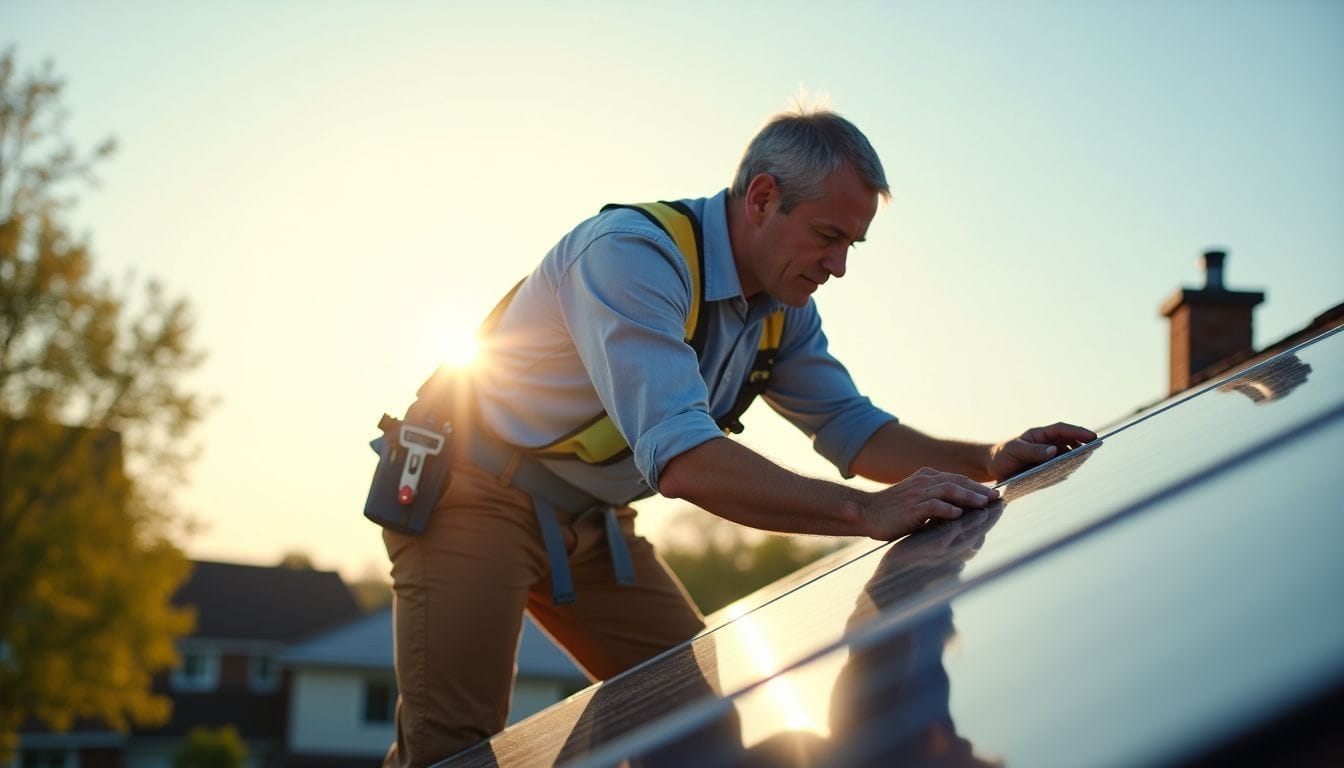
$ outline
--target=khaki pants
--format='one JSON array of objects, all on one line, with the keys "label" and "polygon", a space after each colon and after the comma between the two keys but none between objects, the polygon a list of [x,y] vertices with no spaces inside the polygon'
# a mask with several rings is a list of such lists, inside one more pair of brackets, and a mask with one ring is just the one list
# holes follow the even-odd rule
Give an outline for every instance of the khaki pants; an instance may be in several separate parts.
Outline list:
[{"label": "khaki pants", "polygon": [[414,536],[383,530],[394,582],[395,663],[399,697],[396,709],[396,740],[386,756],[384,766],[424,766],[447,757],[500,731],[505,726],[524,609],[596,680],[607,679],[686,640],[703,629],[703,620],[678,582],[645,539],[634,536],[634,509],[617,510],[636,573],[635,585],[616,585],[601,514],[574,517],[559,513],[577,597],[575,605],[553,606],[548,562],[529,495],[463,460],[454,460],[450,484],[422,535]]}]

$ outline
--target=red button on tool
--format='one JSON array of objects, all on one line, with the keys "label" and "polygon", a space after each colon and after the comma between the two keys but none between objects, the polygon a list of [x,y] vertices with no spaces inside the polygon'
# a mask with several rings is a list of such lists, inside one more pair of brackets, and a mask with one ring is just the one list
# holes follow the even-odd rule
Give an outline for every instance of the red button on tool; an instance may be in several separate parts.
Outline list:
[{"label": "red button on tool", "polygon": [[398,494],[399,502],[403,505],[409,505],[412,503],[414,496],[414,490],[408,485],[401,487]]}]

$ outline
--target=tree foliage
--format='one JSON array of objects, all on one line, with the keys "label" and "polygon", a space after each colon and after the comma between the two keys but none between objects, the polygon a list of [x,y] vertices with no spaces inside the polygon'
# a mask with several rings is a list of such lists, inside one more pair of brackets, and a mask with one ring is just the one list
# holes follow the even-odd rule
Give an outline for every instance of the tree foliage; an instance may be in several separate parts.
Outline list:
[{"label": "tree foliage", "polygon": [[72,234],[66,217],[74,201],[71,189],[93,182],[93,168],[112,151],[111,141],[82,154],[64,137],[60,82],[49,65],[20,76],[12,49],[0,55],[0,763],[12,748],[18,728],[30,717],[61,730],[78,718],[94,718],[114,728],[163,722],[169,714],[169,700],[150,691],[151,676],[175,663],[175,639],[190,629],[191,615],[170,605],[170,597],[186,576],[189,564],[168,538],[169,513],[162,500],[191,456],[185,441],[189,427],[202,415],[203,402],[178,383],[202,358],[190,343],[192,321],[186,302],[171,299],[152,281],[138,290],[129,278],[119,286],[94,276],[88,243]]},{"label": "tree foliage", "polygon": [[292,570],[313,570],[315,566],[311,557],[308,553],[300,550],[289,550],[284,553],[276,567]]},{"label": "tree foliage", "polygon": [[352,581],[348,582],[348,587],[362,611],[369,613],[390,606],[394,600],[391,585],[385,576],[386,570],[370,563],[365,566],[361,575]]},{"label": "tree foliage", "polygon": [[217,729],[193,728],[189,733],[182,747],[176,754],[174,764],[175,768],[242,768],[246,761],[247,753],[246,747],[235,727],[230,724]]},{"label": "tree foliage", "polygon": [[673,525],[680,529],[675,541],[660,548],[660,554],[682,582],[701,611],[709,614],[791,573],[841,546],[846,540],[834,539],[816,539],[763,533],[742,527],[698,509],[687,509],[674,520]]}]

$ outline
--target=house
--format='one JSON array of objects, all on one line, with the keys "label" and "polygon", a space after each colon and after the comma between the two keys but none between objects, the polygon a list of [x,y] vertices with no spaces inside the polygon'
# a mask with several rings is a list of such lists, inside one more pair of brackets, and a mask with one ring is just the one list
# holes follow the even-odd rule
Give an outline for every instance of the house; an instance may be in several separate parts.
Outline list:
[{"label": "house", "polygon": [[245,742],[252,766],[274,765],[283,752],[287,690],[278,657],[288,644],[326,628],[357,618],[361,612],[338,574],[307,569],[280,568],[198,561],[173,599],[175,605],[194,608],[196,621],[194,632],[179,641],[180,666],[155,681],[154,687],[172,700],[172,718],[161,727],[133,729],[129,734],[119,734],[93,723],[81,724],[65,734],[41,731],[21,733],[17,766],[51,768],[170,768],[185,737],[192,728],[234,725]]},{"label": "house", "polygon": [[1201,288],[1181,287],[1162,303],[1159,312],[1169,319],[1169,394],[1174,395],[1217,377],[1241,370],[1259,361],[1304,342],[1344,323],[1344,302],[1319,314],[1303,328],[1257,351],[1253,347],[1253,309],[1264,300],[1265,292],[1228,289],[1225,284],[1227,253],[1221,250],[1207,250],[1202,255],[1206,284]]},{"label": "house", "polygon": [[[289,676],[288,728],[284,762],[285,766],[334,768],[374,765],[382,756],[394,737],[393,721],[396,691],[392,665],[392,609],[386,607],[288,648],[280,659]],[[525,621],[518,652],[517,674],[508,723],[512,723],[538,711],[589,685],[586,676],[529,619]]]},{"label": "house", "polygon": [[[234,725],[248,749],[248,766],[375,766],[393,739],[393,712],[396,700],[390,607],[364,615],[338,573],[305,568],[271,567],[199,561],[173,601],[196,610],[196,630],[179,642],[180,666],[155,682],[157,688],[173,700],[172,719],[162,727],[118,733],[95,723],[81,723],[69,732],[24,731],[13,768],[171,768],[176,753],[192,728]],[[528,620],[519,648],[518,673],[510,722],[548,706],[589,684],[582,671]]]},{"label": "house", "polygon": [[173,701],[172,720],[161,728],[133,730],[125,752],[125,768],[170,768],[183,739],[192,728],[234,725],[247,746],[251,765],[277,765],[284,752],[288,692],[280,656],[291,643],[358,618],[362,612],[337,573],[303,568],[266,567],[215,562],[195,562],[191,576],[174,598],[175,603],[192,606],[196,612],[196,630],[178,644],[182,663],[161,683]]}]

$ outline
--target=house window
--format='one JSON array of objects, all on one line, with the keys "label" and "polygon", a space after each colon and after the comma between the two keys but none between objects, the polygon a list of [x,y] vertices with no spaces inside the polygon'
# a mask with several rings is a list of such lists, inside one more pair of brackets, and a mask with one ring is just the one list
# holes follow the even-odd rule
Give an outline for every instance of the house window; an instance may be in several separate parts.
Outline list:
[{"label": "house window", "polygon": [[179,692],[206,692],[214,690],[218,686],[219,676],[219,658],[216,653],[205,651],[182,651],[182,662],[178,668],[173,671],[171,678],[172,689]]},{"label": "house window", "polygon": [[366,681],[365,686],[364,707],[363,718],[365,723],[382,724],[393,722],[397,695],[395,684],[387,681]]},{"label": "house window", "polygon": [[254,656],[249,658],[249,689],[257,693],[272,693],[278,690],[280,683],[280,666],[274,656]]}]

